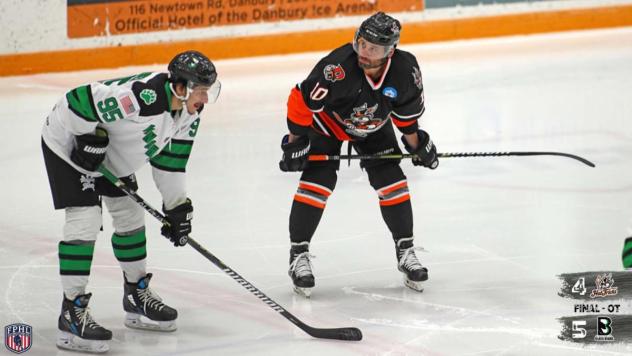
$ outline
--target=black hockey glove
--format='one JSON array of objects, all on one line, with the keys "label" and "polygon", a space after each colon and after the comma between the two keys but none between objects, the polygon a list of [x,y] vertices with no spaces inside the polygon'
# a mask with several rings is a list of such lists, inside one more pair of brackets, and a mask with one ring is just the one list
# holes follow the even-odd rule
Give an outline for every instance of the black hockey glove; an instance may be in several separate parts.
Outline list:
[{"label": "black hockey glove", "polygon": [[416,166],[421,166],[432,169],[436,169],[439,163],[437,156],[436,148],[434,144],[430,138],[428,133],[423,130],[419,129],[417,132],[419,143],[416,149],[413,150],[409,145],[404,136],[400,137],[403,143],[406,150],[411,154],[417,155],[417,158],[412,158],[412,163]]},{"label": "black hockey glove", "polygon": [[109,139],[106,131],[98,127],[95,134],[87,134],[76,136],[76,146],[71,153],[71,161],[83,168],[89,171],[96,171],[98,167],[103,161],[105,157]]},{"label": "black hockey glove", "polygon": [[193,209],[191,200],[187,198],[186,202],[181,204],[170,210],[167,210],[163,205],[163,211],[169,224],[164,224],[161,229],[161,234],[169,239],[177,247],[186,245],[188,241],[188,236],[192,230],[192,226],[191,224]]},{"label": "black hockey glove", "polygon": [[289,135],[285,135],[282,140],[281,149],[282,147],[283,153],[282,158],[279,164],[280,169],[285,172],[302,171],[308,166],[308,155],[310,148],[310,142],[308,136],[299,136],[293,143],[288,143]]}]

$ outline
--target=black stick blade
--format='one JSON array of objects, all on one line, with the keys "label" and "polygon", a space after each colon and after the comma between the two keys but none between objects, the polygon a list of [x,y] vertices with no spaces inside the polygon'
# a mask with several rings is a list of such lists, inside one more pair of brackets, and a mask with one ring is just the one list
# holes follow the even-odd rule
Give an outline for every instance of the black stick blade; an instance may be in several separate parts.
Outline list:
[{"label": "black stick blade", "polygon": [[303,329],[311,336],[317,338],[330,339],[348,341],[358,341],[362,340],[363,335],[360,329],[354,327],[342,328],[323,329],[319,328],[310,328],[308,329]]}]

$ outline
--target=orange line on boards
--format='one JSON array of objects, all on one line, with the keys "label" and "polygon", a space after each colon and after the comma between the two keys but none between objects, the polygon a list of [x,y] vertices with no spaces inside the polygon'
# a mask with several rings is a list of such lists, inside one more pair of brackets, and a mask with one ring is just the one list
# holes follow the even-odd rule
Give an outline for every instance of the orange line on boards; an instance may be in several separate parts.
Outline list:
[{"label": "orange line on boards", "polygon": [[[190,49],[196,49],[206,54],[212,59],[219,59],[327,50],[332,49],[352,39],[355,28],[344,28],[290,33],[202,40],[181,41],[164,43],[123,46],[4,55],[0,55],[0,76],[19,75],[48,72],[57,72],[166,63],[178,52]],[[418,43],[487,37],[627,26],[632,26],[632,5],[615,6],[528,13],[457,19],[405,23],[402,35],[402,43]]]}]

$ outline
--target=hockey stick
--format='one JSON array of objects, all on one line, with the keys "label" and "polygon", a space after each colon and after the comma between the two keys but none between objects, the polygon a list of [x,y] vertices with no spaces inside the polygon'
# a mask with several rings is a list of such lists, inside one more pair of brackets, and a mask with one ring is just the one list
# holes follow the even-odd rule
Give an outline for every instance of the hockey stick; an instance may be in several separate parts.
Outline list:
[{"label": "hockey stick", "polygon": [[[354,327],[336,328],[314,328],[304,323],[270,298],[211,253],[189,236],[188,239],[188,244],[227,274],[238,283],[284,317],[311,336],[317,338],[332,339],[350,341],[358,341],[362,339],[362,334],[360,329]],[[149,205],[145,200],[132,190],[122,181],[111,173],[106,167],[100,164],[98,171],[109,181],[121,190],[133,200],[141,206],[151,215],[157,219],[163,224],[169,224],[165,216]]]},{"label": "hockey stick", "polygon": [[[572,154],[557,152],[536,152],[531,151],[527,152],[479,152],[447,153],[437,153],[438,158],[472,157],[511,156],[535,156],[542,155],[567,157],[581,162],[591,167],[595,167],[595,164],[582,157]],[[309,155],[309,161],[328,161],[335,160],[358,159],[402,159],[415,157],[415,154],[386,154],[382,155],[367,154],[363,155]]]}]

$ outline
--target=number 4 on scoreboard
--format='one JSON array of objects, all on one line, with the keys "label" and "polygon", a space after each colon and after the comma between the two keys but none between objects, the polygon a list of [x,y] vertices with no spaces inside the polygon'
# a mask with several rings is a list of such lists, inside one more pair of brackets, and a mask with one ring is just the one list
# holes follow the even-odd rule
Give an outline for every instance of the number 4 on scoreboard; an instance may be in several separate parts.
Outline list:
[{"label": "number 4 on scoreboard", "polygon": [[583,277],[579,277],[576,282],[573,286],[571,292],[574,293],[578,293],[578,294],[583,296],[586,292],[585,283],[585,278]]}]

